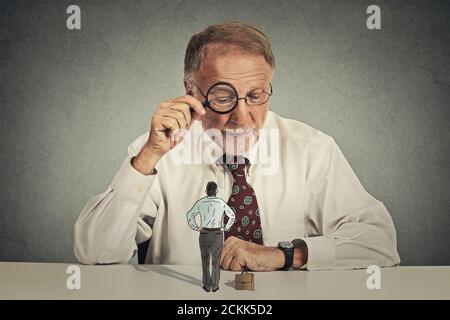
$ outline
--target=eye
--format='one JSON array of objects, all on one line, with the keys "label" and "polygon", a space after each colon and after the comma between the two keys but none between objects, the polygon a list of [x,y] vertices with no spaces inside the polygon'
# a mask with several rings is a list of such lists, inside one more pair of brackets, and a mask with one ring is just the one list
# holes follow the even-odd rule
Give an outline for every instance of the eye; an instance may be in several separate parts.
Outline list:
[{"label": "eye", "polygon": [[215,104],[216,103],[221,104],[226,104],[234,101],[234,97],[232,96],[227,96],[223,97],[220,97],[213,100]]},{"label": "eye", "polygon": [[250,93],[249,93],[247,97],[251,100],[257,100],[261,99],[262,96],[263,98],[264,92],[252,92]]}]

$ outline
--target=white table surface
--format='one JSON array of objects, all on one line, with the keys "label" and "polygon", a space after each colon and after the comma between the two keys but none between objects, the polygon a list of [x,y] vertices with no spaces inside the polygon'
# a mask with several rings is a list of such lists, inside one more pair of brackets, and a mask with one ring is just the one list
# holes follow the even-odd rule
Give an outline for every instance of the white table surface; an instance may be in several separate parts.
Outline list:
[{"label": "white table surface", "polygon": [[69,274],[65,273],[70,264],[54,263],[32,263],[0,262],[0,299],[226,299],[264,299],[268,300],[285,299],[450,299],[450,266],[394,267],[396,268],[381,268],[381,289],[368,290],[366,283],[369,276],[365,269],[340,271],[283,271],[255,273],[255,291],[238,291],[234,289],[234,277],[237,272],[221,271],[220,290],[214,293],[205,293],[201,287],[202,266],[192,265],[113,265],[91,266],[80,265],[81,275],[81,290],[67,290],[66,283]]}]

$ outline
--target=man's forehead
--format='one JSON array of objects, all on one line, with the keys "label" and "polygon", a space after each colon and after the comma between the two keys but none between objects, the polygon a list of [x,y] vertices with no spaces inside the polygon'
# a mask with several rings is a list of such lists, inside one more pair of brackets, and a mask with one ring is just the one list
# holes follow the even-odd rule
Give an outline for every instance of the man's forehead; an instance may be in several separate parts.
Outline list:
[{"label": "man's forehead", "polygon": [[222,81],[233,83],[237,82],[242,83],[248,83],[253,86],[258,85],[264,85],[271,81],[272,73],[272,69],[262,56],[234,53],[223,56],[215,56],[209,55],[202,63],[195,75],[198,81],[205,85],[209,85],[215,82]]}]

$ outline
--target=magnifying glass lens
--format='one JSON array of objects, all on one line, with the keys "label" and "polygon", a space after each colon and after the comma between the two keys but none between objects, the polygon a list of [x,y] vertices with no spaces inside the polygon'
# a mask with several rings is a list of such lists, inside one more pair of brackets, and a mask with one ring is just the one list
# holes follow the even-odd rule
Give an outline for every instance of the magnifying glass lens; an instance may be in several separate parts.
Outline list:
[{"label": "magnifying glass lens", "polygon": [[232,87],[225,84],[221,84],[216,86],[215,86],[210,89],[207,95],[207,99],[209,102],[211,108],[217,111],[221,112],[225,112],[230,110],[234,108],[236,104],[237,100],[236,91]]}]

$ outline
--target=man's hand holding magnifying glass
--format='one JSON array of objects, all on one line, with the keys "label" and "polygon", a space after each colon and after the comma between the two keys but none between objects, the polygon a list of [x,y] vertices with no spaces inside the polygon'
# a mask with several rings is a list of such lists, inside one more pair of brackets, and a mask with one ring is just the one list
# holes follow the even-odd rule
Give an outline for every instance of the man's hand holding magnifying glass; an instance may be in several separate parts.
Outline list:
[{"label": "man's hand holding magnifying glass", "polygon": [[175,135],[181,130],[188,130],[192,122],[205,114],[205,110],[200,101],[189,95],[185,95],[177,98],[172,99],[162,102],[152,116],[150,132],[148,140],[137,156],[132,159],[131,163],[135,169],[145,175],[153,174],[155,165],[161,157],[178,144],[183,139],[183,135]]}]

